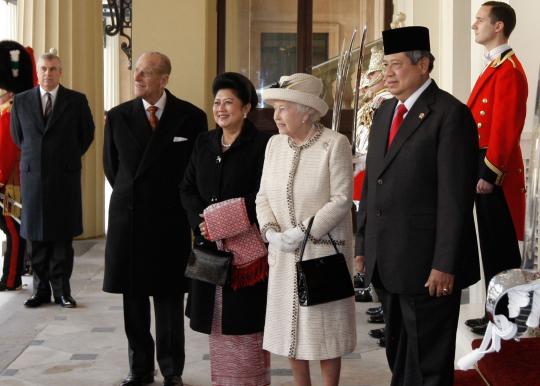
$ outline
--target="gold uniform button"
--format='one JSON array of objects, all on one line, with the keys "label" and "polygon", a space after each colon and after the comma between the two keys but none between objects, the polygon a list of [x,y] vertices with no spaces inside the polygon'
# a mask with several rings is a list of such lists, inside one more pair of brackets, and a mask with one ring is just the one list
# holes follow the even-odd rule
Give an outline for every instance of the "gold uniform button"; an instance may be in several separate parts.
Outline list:
[{"label": "gold uniform button", "polygon": [[481,137],[479,133],[478,137],[480,140]]},{"label": "gold uniform button", "polygon": [[488,103],[488,99],[487,98],[483,98],[482,101],[484,103]]},{"label": "gold uniform button", "polygon": [[518,174],[521,174],[522,170],[523,169],[519,168],[517,170]]},{"label": "gold uniform button", "polygon": [[486,112],[482,110],[481,112],[480,110],[480,115],[483,116],[487,115],[486,114]]},{"label": "gold uniform button", "polygon": [[477,125],[478,128],[482,128],[482,123],[480,122],[478,122]]}]

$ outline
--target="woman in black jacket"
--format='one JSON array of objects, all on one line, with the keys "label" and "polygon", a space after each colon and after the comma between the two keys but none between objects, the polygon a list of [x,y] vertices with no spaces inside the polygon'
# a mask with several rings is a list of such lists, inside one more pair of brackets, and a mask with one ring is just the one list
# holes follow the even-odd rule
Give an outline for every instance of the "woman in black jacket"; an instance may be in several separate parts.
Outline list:
[{"label": "woman in black jacket", "polygon": [[[233,198],[244,198],[250,222],[256,224],[255,199],[259,187],[268,135],[258,131],[246,114],[258,104],[256,91],[250,80],[238,73],[227,72],[217,76],[212,85],[214,97],[213,112],[218,128],[198,136],[181,188],[182,201],[195,236],[195,245],[216,249],[216,245],[206,239],[201,214],[209,205]],[[192,280],[186,311],[192,329],[210,335],[210,355],[213,385],[229,384],[242,385],[270,385],[269,354],[262,350],[262,332],[264,328],[267,284],[266,278],[253,285],[234,290],[229,284],[221,287],[196,280]]]}]

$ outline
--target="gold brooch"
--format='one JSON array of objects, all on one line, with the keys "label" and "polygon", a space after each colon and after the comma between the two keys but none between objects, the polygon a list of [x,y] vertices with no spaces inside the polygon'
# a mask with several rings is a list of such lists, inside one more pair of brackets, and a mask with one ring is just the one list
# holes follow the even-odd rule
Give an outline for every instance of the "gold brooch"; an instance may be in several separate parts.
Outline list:
[{"label": "gold brooch", "polygon": [[421,120],[425,117],[425,113],[420,113],[418,116],[419,119]]}]

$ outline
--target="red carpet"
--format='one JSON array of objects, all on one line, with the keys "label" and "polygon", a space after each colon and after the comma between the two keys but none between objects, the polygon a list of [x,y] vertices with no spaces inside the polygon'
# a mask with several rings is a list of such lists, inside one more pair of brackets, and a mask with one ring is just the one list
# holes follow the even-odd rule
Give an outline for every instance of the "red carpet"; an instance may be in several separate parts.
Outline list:
[{"label": "red carpet", "polygon": [[[502,347],[500,352],[488,354],[478,362],[478,369],[491,386],[540,386],[540,338],[523,338],[520,342],[512,341],[502,341]],[[485,383],[477,373],[476,370],[470,370],[465,372],[456,370],[455,375],[455,386],[485,386]],[[472,347],[477,348],[480,344],[482,340],[478,339],[472,342]]]}]

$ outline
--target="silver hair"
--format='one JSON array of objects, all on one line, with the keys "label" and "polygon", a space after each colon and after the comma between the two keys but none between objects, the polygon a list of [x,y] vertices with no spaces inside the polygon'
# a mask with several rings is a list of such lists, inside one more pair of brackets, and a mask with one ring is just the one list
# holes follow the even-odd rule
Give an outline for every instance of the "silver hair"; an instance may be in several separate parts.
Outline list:
[{"label": "silver hair", "polygon": [[297,103],[295,103],[297,112],[298,112],[302,114],[308,114],[308,119],[312,122],[310,123],[315,123],[319,121],[321,117],[320,113],[316,110],[311,107]]},{"label": "silver hair", "polygon": [[39,61],[46,61],[57,60],[60,64],[60,69],[62,66],[62,62],[60,58],[56,53],[52,52],[48,52],[41,55],[40,54]]},{"label": "silver hair", "polygon": [[425,57],[428,58],[429,62],[429,67],[428,69],[430,73],[433,69],[435,58],[429,51],[423,50],[415,50],[413,51],[408,51],[404,52],[405,54],[410,60],[412,64],[417,64],[421,59]]}]

